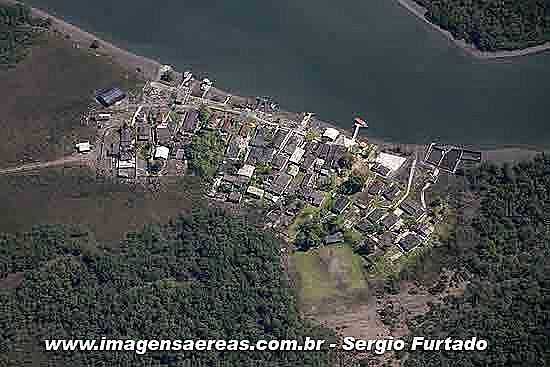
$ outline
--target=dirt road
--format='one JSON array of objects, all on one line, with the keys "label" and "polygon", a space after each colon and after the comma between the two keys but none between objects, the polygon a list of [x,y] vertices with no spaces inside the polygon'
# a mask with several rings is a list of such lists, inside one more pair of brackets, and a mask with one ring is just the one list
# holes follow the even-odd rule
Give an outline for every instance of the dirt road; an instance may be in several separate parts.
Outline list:
[{"label": "dirt road", "polygon": [[51,161],[43,162],[32,163],[10,168],[0,169],[0,175],[4,175],[20,173],[30,171],[59,166],[70,165],[77,163],[85,162],[90,160],[91,155],[84,155],[78,154],[64,157],[56,160]]}]

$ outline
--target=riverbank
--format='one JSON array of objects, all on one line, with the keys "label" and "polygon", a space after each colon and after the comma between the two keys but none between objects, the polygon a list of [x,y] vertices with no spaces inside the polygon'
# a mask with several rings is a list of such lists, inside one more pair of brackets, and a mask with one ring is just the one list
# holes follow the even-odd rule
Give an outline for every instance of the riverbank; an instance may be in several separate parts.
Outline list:
[{"label": "riverbank", "polygon": [[[98,55],[107,57],[114,62],[127,69],[134,71],[139,70],[139,74],[145,79],[154,79],[157,75],[158,69],[162,64],[155,60],[135,54],[123,49],[55,16],[37,8],[31,8],[33,14],[38,17],[49,18],[52,22],[52,29],[62,34],[77,46],[88,48],[93,41],[99,41]],[[534,148],[516,147],[510,147],[498,147],[486,149],[481,147],[475,147],[486,152],[485,156],[495,161],[509,161],[519,160],[534,156],[542,150]],[[403,144],[385,141],[383,139],[368,137],[368,140],[385,148],[389,148],[399,146],[414,150],[423,149],[425,146],[418,144]],[[0,0],[0,2],[9,3],[13,4],[17,2],[10,0]],[[333,126],[333,124],[322,122],[327,126]],[[455,142],[459,144],[462,142]]]},{"label": "riverbank", "polygon": [[[50,19],[52,24],[51,27],[52,31],[62,35],[72,43],[76,47],[89,48],[93,41],[99,42],[99,46],[96,53],[101,56],[108,56],[117,64],[124,67],[132,72],[136,72],[145,79],[150,79],[154,78],[161,64],[154,60],[141,56],[137,55],[126,50],[122,49],[111,43],[101,39],[94,35],[80,28],[44,11],[30,6],[32,16],[43,18]],[[1,3],[14,5],[22,2],[11,0],[0,0]]]},{"label": "riverbank", "polygon": [[488,52],[479,50],[474,46],[465,42],[466,41],[454,38],[452,33],[433,23],[425,16],[427,9],[414,1],[415,0],[397,0],[399,4],[428,25],[442,34],[454,44],[469,55],[481,59],[485,59],[489,60],[494,59],[500,59],[517,57],[531,55],[543,52],[550,50],[550,41],[540,45],[518,50],[502,51]]}]

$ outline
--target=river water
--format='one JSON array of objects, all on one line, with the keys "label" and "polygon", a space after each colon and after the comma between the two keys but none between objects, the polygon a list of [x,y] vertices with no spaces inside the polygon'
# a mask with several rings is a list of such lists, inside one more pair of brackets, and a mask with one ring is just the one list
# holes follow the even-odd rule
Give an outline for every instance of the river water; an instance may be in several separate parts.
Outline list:
[{"label": "river water", "polygon": [[348,0],[336,2],[325,0],[209,0],[169,0],[147,1],[125,0],[31,0],[30,4],[46,10],[130,50],[182,69],[190,68],[197,73],[206,73],[220,88],[244,95],[271,95],[287,110],[316,112],[319,117],[342,127],[351,127],[351,118],[359,114],[370,123],[369,134],[378,138],[405,143],[421,143],[434,139],[456,143],[489,146],[522,145],[550,147],[549,93],[550,89],[550,53],[500,61],[477,60],[467,55],[443,36],[405,10],[394,0]]}]

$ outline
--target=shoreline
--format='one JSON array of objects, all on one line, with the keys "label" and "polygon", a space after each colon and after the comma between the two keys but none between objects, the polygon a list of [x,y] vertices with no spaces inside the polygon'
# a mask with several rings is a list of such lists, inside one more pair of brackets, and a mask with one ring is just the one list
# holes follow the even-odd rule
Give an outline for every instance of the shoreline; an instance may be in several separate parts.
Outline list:
[{"label": "shoreline", "polygon": [[491,52],[485,51],[481,51],[471,44],[466,43],[464,40],[455,38],[452,33],[433,23],[425,16],[428,10],[413,0],[397,0],[400,5],[429,26],[443,35],[457,47],[469,55],[478,59],[489,60],[494,60],[512,58],[524,56],[533,55],[547,51],[550,51],[550,42],[543,43],[543,44],[522,49],[514,50],[495,51]]},{"label": "shoreline", "polygon": [[70,37],[66,40],[82,48],[88,48],[95,41],[99,41],[99,47],[96,52],[112,58],[110,59],[116,63],[132,72],[137,72],[143,79],[151,79],[155,77],[158,70],[162,65],[156,60],[135,54],[127,50],[121,48],[103,39],[43,10],[30,6],[23,2],[14,0],[0,0],[0,3],[15,5],[16,4],[22,4],[29,7],[32,16],[52,20],[51,30],[55,33],[56,31],[65,37]]},{"label": "shoreline", "polygon": [[[59,32],[65,36],[69,36],[68,41],[86,48],[94,41],[98,41],[101,44],[97,52],[109,58],[114,62],[127,69],[136,72],[137,69],[141,70],[138,74],[145,79],[154,79],[157,75],[159,69],[163,64],[156,60],[130,52],[119,47],[92,34],[45,11],[29,6],[33,15],[38,17],[50,19],[52,23],[52,31]],[[484,152],[486,156],[489,156],[488,160],[495,161],[515,161],[531,157],[548,150],[541,148],[535,148],[518,145],[517,146],[508,144],[489,148],[483,148],[474,144],[463,144]],[[368,141],[384,147],[399,146],[405,147],[416,150],[427,145],[425,144],[403,143],[387,141],[382,138],[374,137],[363,135]],[[349,133],[349,129],[343,128],[322,120],[318,120],[322,125],[333,127]],[[23,2],[12,0],[0,0],[0,3],[15,4]],[[397,0],[400,2],[407,2],[413,0]],[[290,112],[293,114],[300,114],[295,112]],[[424,18],[425,22],[430,22]],[[550,49],[550,43],[547,48]]]}]

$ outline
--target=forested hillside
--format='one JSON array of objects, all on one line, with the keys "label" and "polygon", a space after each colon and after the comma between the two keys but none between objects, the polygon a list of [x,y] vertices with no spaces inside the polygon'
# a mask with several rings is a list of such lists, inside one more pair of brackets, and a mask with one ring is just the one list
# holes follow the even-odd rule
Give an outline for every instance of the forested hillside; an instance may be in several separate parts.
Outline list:
[{"label": "forested hillside", "polygon": [[150,226],[141,232],[130,235],[114,250],[95,243],[88,234],[57,227],[43,227],[22,236],[3,236],[0,241],[0,366],[183,366],[184,361],[191,359],[207,367],[217,360],[223,360],[233,366],[282,366],[325,366],[327,357],[324,353],[274,352],[197,352],[187,355],[159,351],[141,355],[130,352],[45,353],[42,339],[69,338],[173,339],[282,339],[321,336],[323,331],[312,328],[300,319],[281,267],[278,242],[242,220],[229,217],[220,210],[196,209],[191,215],[177,218],[165,226]]},{"label": "forested hillside", "polygon": [[485,51],[508,50],[524,48],[540,44],[546,41],[550,41],[550,0],[470,0],[466,1],[460,0],[415,0],[428,9],[427,17],[434,23],[451,32],[455,38],[464,39],[469,43],[473,43],[479,49]]},{"label": "forested hillside", "polygon": [[404,366],[408,367],[453,366],[550,366],[550,351],[548,347],[550,339],[550,156],[541,156],[533,161],[512,166],[497,167],[492,165],[486,165],[470,172],[469,179],[481,205],[470,224],[459,225],[448,243],[446,265],[472,277],[462,297],[450,297],[442,304],[435,306],[412,325],[412,335],[444,339],[448,336],[454,338],[469,338],[474,336],[488,340],[490,348],[483,352],[439,352],[411,353]]}]

